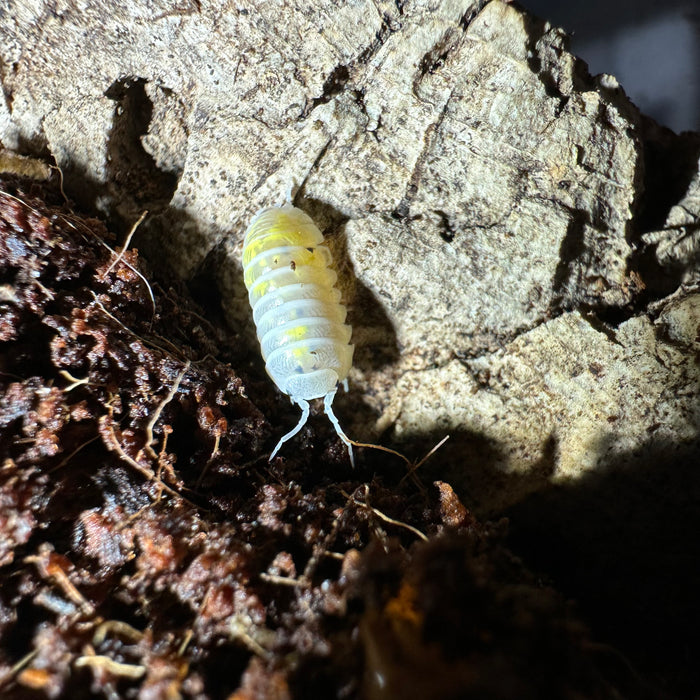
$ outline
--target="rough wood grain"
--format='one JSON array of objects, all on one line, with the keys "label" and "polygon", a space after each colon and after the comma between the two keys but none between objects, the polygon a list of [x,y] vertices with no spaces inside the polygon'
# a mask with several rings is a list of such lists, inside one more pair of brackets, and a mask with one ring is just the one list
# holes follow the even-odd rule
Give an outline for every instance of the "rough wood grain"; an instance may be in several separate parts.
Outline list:
[{"label": "rough wood grain", "polygon": [[[298,187],[295,201],[315,216],[333,240],[355,328],[358,362],[353,376],[355,409],[363,395],[376,420],[361,412],[353,427],[358,437],[375,437],[393,425],[397,436],[460,431],[499,444],[498,468],[526,472],[542,459],[543,446],[553,439],[560,445],[554,471],[565,476],[597,464],[600,444],[621,435],[626,447],[658,422],[669,436],[692,436],[698,423],[688,404],[653,401],[647,412],[633,396],[659,396],[660,382],[674,396],[687,386],[687,373],[673,366],[668,377],[640,370],[658,355],[657,322],[634,305],[645,283],[635,267],[635,254],[643,244],[639,222],[646,193],[643,120],[610,75],[593,78],[566,48],[566,35],[504,2],[444,2],[314,4],[304,9],[291,4],[200,5],[138,4],[117,10],[100,3],[54,11],[40,4],[13,3],[2,24],[4,101],[0,109],[0,137],[5,145],[50,152],[66,175],[66,190],[127,224],[145,207],[153,213],[137,243],[188,279],[210,255],[228,318],[251,329],[237,258],[245,223],[259,207],[282,200],[289,187]],[[660,265],[675,265],[680,282],[697,282],[697,168],[694,182],[670,212],[662,231],[645,234],[644,243],[656,247]],[[595,314],[615,309],[630,320],[621,328],[599,329]]]},{"label": "rough wood grain", "polygon": [[62,169],[67,193],[127,229],[144,208],[152,213],[135,239],[139,248],[186,279],[217,288],[230,325],[254,343],[238,257],[246,222],[262,206],[280,202],[293,186],[296,204],[310,213],[329,236],[338,264],[357,345],[350,395],[337,400],[348,433],[361,439],[437,442],[446,432],[453,435],[443,458],[470,505],[497,512],[553,481],[563,483],[624,464],[633,469],[644,452],[656,447],[698,450],[699,326],[700,136],[663,131],[641,116],[612,76],[590,77],[584,64],[567,51],[567,35],[506,2],[461,0],[265,2],[211,3],[92,3],[54,6],[11,0],[0,21],[0,141],[26,154],[50,154]]}]

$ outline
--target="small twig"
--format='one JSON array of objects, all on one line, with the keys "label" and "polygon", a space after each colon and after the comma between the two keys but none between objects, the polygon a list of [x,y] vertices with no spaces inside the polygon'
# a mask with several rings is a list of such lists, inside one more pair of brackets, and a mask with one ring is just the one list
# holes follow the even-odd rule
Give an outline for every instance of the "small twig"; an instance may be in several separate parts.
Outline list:
[{"label": "small twig", "polygon": [[166,424],[162,426],[163,438],[160,451],[157,456],[158,466],[157,475],[160,480],[162,477],[163,468],[167,468],[168,473],[171,477],[175,478],[174,472],[171,465],[167,463],[166,457],[167,453],[166,451],[169,435],[172,434],[173,430],[172,426]]},{"label": "small twig", "polygon": [[62,196],[67,207],[70,209],[69,202],[64,190],[64,177],[62,169],[57,165],[49,165],[50,169],[58,171],[59,175],[59,190]]},{"label": "small twig", "polygon": [[[415,464],[400,452],[384,446],[371,443],[362,443],[350,439],[351,444],[358,447],[365,447],[393,454],[403,460],[408,465],[408,470],[400,482],[400,486],[408,477],[413,477],[416,471],[449,439],[449,435],[447,435],[439,442],[420,460]],[[416,481],[416,484],[420,489],[425,490],[420,483]]]},{"label": "small twig", "polygon": [[[126,260],[122,260],[122,263],[138,276],[144,283],[147,289],[153,308],[151,323],[152,323],[156,313],[156,304],[154,295],[150,284],[144,275],[140,272]],[[111,247],[84,224],[80,220],[75,221],[95,240],[96,240],[113,255],[117,255],[116,251]],[[64,215],[60,215],[62,220],[68,225],[77,231],[77,226]]]},{"label": "small twig", "polygon": [[34,213],[37,217],[41,218],[41,214],[33,207],[23,200],[3,190],[0,190],[0,194],[12,199],[16,201]]},{"label": "small twig", "polygon": [[67,574],[59,564],[50,562],[50,555],[46,556],[36,555],[30,555],[24,558],[24,562],[36,564],[43,578],[49,578],[53,579],[66,596],[74,603],[79,606],[83,613],[90,616],[94,615],[95,610],[92,604],[85,598],[71,581]]},{"label": "small twig", "polygon": [[349,442],[353,445],[359,447],[364,447],[374,449],[380,451],[386,452],[394,455],[406,462],[406,464],[410,466],[413,463],[408,458],[399,452],[390,448],[384,446],[371,443],[364,443],[356,441],[349,439]]},{"label": "small twig", "polygon": [[353,497],[340,490],[347,500],[340,514],[334,520],[330,531],[320,544],[314,546],[312,554],[307,564],[301,577],[302,581],[309,583],[320,560],[328,551],[330,545],[336,538],[340,525],[341,520],[345,514],[347,508]]},{"label": "small twig", "polygon": [[111,423],[106,426],[111,440],[108,446],[112,449],[126,462],[149,480],[153,480],[155,477],[155,473],[148,467],[142,465],[126,453],[120,443],[116,435],[113,425]]},{"label": "small twig", "polygon": [[450,437],[449,433],[440,441],[415,465],[414,470],[417,469],[428,460],[430,456],[436,452]]},{"label": "small twig", "polygon": [[217,431],[215,437],[215,444],[209,459],[203,468],[199,476],[195,485],[195,489],[199,489],[204,478],[213,459],[218,455],[219,451],[219,447],[221,434],[217,427]]},{"label": "small twig", "polygon": [[[144,219],[148,212],[145,210],[139,219],[128,234],[126,243],[122,251],[118,254],[107,244],[86,226],[82,222],[78,222],[92,237],[97,240],[114,255],[117,255],[117,259],[110,266],[107,271],[108,273],[116,263],[120,261],[128,245],[133,234],[138,226]],[[141,278],[147,288],[153,309],[153,315],[151,324],[156,313],[156,304],[152,289],[148,281],[143,274],[126,261],[121,261],[140,278]],[[1,194],[16,201],[34,213],[38,217],[42,217],[39,212],[25,201],[1,189],[0,194]],[[33,281],[53,300],[53,294],[42,285],[37,279]],[[49,166],[57,168],[61,176],[60,183],[61,195],[68,201],[63,190],[63,175],[61,170],[56,166]],[[62,220],[76,230],[76,225],[64,215],[60,215]]]},{"label": "small twig", "polygon": [[107,428],[111,439],[110,446],[118,455],[122,459],[135,469],[150,481],[157,483],[160,488],[164,490],[172,496],[182,499],[191,505],[195,507],[195,505],[176,490],[169,486],[159,478],[156,475],[150,468],[141,464],[125,452],[117,437],[112,424],[108,424]]},{"label": "small twig", "polygon": [[183,656],[194,634],[193,630],[190,627],[187,631],[179,648],[178,647],[177,656]]},{"label": "small twig", "polygon": [[[166,354],[169,354],[169,351],[151,340],[148,340],[140,336],[122,322],[107,310],[101,302],[97,294],[92,290],[90,290],[94,298],[95,302],[101,310],[106,315],[118,324],[125,330],[146,345],[157,349]],[[171,346],[175,349],[177,354],[181,354],[175,345]]]},{"label": "small twig", "polygon": [[295,578],[291,578],[263,572],[258,576],[265,582],[291,587],[304,587],[308,585],[308,582],[302,577],[301,579]]},{"label": "small twig", "polygon": [[340,552],[326,551],[323,555],[329,558],[339,560],[341,561],[345,559],[345,554]]},{"label": "small twig", "polygon": [[257,640],[253,638],[248,630],[253,627],[252,622],[250,625],[246,625],[241,615],[234,615],[231,621],[230,626],[232,638],[242,641],[248,650],[266,660],[270,660],[272,654],[260,644]]},{"label": "small twig", "polygon": [[119,620],[108,620],[101,623],[94,632],[93,639],[93,643],[96,647],[102,644],[108,635],[114,634],[131,642],[137,642],[143,639],[144,635],[141,631],[133,627],[127,623]]},{"label": "small twig", "polygon": [[157,455],[153,449],[152,444],[155,439],[153,435],[153,430],[163,411],[166,405],[171,402],[175,395],[184,376],[191,366],[188,360],[183,369],[177,376],[170,390],[163,401],[157,407],[151,419],[146,427],[146,441],[145,448],[149,455],[155,459]]},{"label": "small twig", "polygon": [[406,523],[391,518],[372,506],[355,501],[359,506],[363,506],[367,508],[382,520],[388,523],[402,527],[410,531],[424,541],[428,541],[428,537],[418,529]]},{"label": "small twig", "polygon": [[4,675],[0,677],[0,688],[14,677],[38,655],[39,651],[38,649],[34,649],[23,657],[10,668]]},{"label": "small twig", "polygon": [[[156,474],[148,467],[144,466],[126,453],[117,438],[113,427],[110,423],[108,426],[112,440],[111,445],[118,455],[121,458],[138,471],[150,481],[154,481],[159,487],[173,497],[179,498],[193,507],[209,512],[196,504],[181,493],[168,485]],[[160,494],[156,500],[160,501]]]},{"label": "small twig", "polygon": [[32,279],[33,283],[45,294],[48,299],[52,301],[56,298],[54,293],[44,285],[37,279]]},{"label": "small twig", "polygon": [[410,466],[409,470],[406,475],[404,475],[399,483],[400,486],[406,479],[414,475],[417,470],[449,439],[450,435],[447,435],[439,442],[418,462],[414,465]]},{"label": "small twig", "polygon": [[132,226],[119,253],[115,259],[105,271],[100,275],[101,279],[104,279],[121,260],[129,245],[134,234],[138,227],[143,222],[149,211],[144,210],[137,221]]},{"label": "small twig", "polygon": [[[366,502],[362,502],[357,499],[354,494],[350,495],[341,490],[341,493],[349,498],[351,502],[360,507],[368,509],[370,511],[385,522],[407,529],[424,541],[428,541],[428,537],[418,529],[404,522],[391,518],[378,509],[371,506]],[[367,498],[369,494],[369,487],[366,483],[364,486],[365,498]]]}]

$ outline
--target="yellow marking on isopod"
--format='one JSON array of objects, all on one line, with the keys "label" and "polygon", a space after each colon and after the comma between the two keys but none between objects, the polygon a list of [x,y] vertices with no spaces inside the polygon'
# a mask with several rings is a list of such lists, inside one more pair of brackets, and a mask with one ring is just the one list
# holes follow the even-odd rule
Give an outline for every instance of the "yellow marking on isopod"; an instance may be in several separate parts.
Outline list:
[{"label": "yellow marking on isopod", "polygon": [[[308,215],[289,204],[280,207],[265,209],[256,215],[246,233],[243,250],[244,279],[253,310],[262,299],[266,299],[266,309],[255,322],[267,329],[263,340],[269,353],[266,357],[266,369],[279,388],[302,408],[302,416],[295,428],[281,438],[271,455],[271,460],[282,445],[301,430],[309,415],[309,400],[323,397],[325,410],[338,434],[348,447],[351,463],[354,459],[350,442],[340,427],[331,407],[338,385],[345,381],[351,364],[347,355],[353,351],[349,342],[350,328],[336,319],[345,317],[345,311],[334,307],[340,306],[338,294],[334,287],[337,276],[330,267],[332,256],[323,245],[323,235]],[[329,314],[313,326],[308,322],[294,323],[300,303],[310,298],[318,299],[327,304]],[[278,294],[280,300],[267,304],[267,298]],[[324,341],[323,352],[316,352],[318,341]],[[265,257],[265,251],[271,251],[271,261]]]},{"label": "yellow marking on isopod", "polygon": [[[429,457],[432,451],[415,466],[405,457],[396,451],[377,445],[355,442],[346,436],[332,410],[332,403],[339,384],[347,385],[347,376],[352,364],[353,346],[349,343],[351,330],[344,322],[346,312],[335,284],[338,275],[331,269],[332,255],[323,244],[323,235],[308,215],[290,204],[264,209],[255,216],[246,233],[243,248],[244,281],[247,288],[266,362],[266,370],[281,391],[289,395],[292,402],[300,406],[302,413],[298,424],[279,440],[269,459],[273,459],[283,444],[301,430],[310,415],[309,401],[316,398],[324,398],[324,409],[337,433],[348,449],[350,460],[354,466],[352,445],[375,448],[398,456],[409,464],[409,475]],[[303,317],[309,299],[321,300],[324,316]],[[267,250],[272,260],[264,257]],[[317,319],[313,325],[309,318]]]}]

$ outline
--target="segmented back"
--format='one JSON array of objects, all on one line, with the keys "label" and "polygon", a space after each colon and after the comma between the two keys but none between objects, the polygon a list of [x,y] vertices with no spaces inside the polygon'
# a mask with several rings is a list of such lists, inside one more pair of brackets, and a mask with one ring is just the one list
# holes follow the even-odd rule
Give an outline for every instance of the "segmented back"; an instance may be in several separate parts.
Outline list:
[{"label": "segmented back", "polygon": [[352,363],[351,327],[345,324],[346,309],[340,302],[340,291],[334,286],[338,275],[331,269],[332,255],[323,243],[323,235],[308,215],[290,204],[264,209],[255,216],[246,233],[243,250],[244,278],[267,372],[279,388],[302,407],[302,419],[295,429],[282,438],[270,457],[274,457],[281,444],[299,431],[308,417],[308,400],[324,397],[326,411],[340,436],[348,445],[352,459],[351,443],[340,428],[330,408],[339,382],[345,382]]}]

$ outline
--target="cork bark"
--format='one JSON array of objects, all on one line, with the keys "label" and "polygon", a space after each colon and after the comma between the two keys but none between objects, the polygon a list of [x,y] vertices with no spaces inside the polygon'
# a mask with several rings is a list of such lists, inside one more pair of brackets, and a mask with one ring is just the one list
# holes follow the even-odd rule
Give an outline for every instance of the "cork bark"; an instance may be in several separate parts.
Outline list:
[{"label": "cork bark", "polygon": [[[324,229],[333,251],[356,345],[349,395],[337,396],[337,412],[348,435],[418,451],[451,434],[431,475],[449,479],[468,505],[483,515],[509,512],[527,533],[538,515],[528,504],[535,495],[596,482],[579,497],[595,499],[617,525],[640,518],[662,478],[671,479],[658,519],[678,510],[689,469],[698,457],[700,350],[700,185],[698,133],[672,134],[641,115],[612,75],[590,76],[584,63],[569,52],[567,34],[508,2],[456,0],[241,3],[107,3],[50,5],[12,0],[0,16],[0,141],[8,149],[53,159],[62,171],[64,192],[82,208],[98,213],[123,235],[145,209],[150,212],[132,242],[154,265],[184,280],[225,322],[231,336],[254,356],[256,342],[238,259],[246,223],[259,208],[283,202],[288,195]],[[633,511],[620,510],[615,478],[628,475]],[[252,402],[268,403],[276,390],[261,380],[247,391]],[[259,361],[251,359],[245,370],[262,375]],[[697,519],[681,507],[683,521],[694,527]],[[278,432],[297,419],[291,408]],[[659,466],[672,454],[670,473]]]}]

